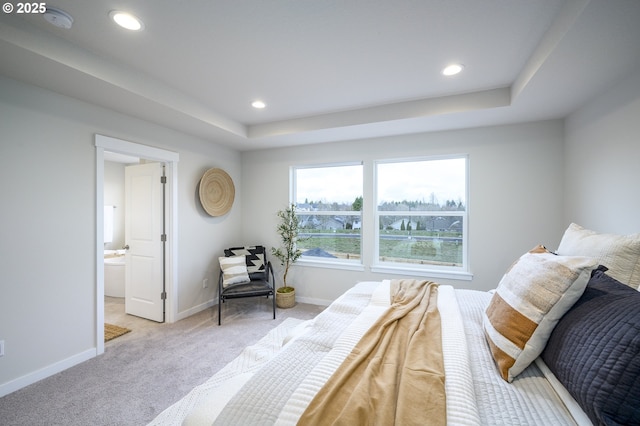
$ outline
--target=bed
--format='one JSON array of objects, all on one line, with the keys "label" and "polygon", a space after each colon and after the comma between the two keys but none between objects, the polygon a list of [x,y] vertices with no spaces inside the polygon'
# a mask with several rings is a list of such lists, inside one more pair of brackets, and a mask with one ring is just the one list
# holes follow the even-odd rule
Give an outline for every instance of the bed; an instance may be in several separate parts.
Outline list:
[{"label": "bed", "polygon": [[225,425],[354,424],[545,425],[640,424],[640,251],[640,234],[623,236],[596,233],[571,223],[555,254],[539,246],[519,257],[507,271],[495,290],[488,292],[461,289],[417,279],[391,280],[357,283],[314,319],[285,326],[265,345],[249,348],[234,362],[159,415],[150,425]]}]

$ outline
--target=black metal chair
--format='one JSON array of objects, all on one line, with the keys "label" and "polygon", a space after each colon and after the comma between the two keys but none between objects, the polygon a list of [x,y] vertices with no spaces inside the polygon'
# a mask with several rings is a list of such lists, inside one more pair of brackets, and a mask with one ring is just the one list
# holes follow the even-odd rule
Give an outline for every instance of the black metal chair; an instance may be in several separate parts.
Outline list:
[{"label": "black metal chair", "polygon": [[268,297],[272,295],[273,311],[273,319],[276,319],[275,282],[273,269],[270,261],[267,260],[266,251],[264,246],[250,246],[246,247],[235,247],[224,250],[225,257],[229,257],[244,256],[246,268],[246,278],[242,279],[240,283],[225,284],[224,279],[224,272],[221,266],[219,278],[218,324],[221,325],[221,305],[228,299],[242,298],[264,296]]}]

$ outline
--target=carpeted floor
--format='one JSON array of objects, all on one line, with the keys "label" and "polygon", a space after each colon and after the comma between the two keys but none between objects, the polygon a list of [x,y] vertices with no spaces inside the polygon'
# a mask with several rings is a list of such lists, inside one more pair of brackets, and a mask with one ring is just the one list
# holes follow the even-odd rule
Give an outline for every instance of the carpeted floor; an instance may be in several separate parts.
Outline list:
[{"label": "carpeted floor", "polygon": [[299,303],[291,309],[278,309],[276,321],[271,318],[271,301],[266,299],[244,299],[229,301],[223,305],[223,325],[217,326],[217,313],[211,308],[173,324],[160,324],[124,314],[123,299],[105,298],[105,321],[133,330],[129,333],[106,343],[104,354],[6,396],[0,399],[0,424],[7,426],[99,425],[145,425],[166,408],[184,396],[194,387],[204,382],[238,355],[244,347],[255,343],[286,318],[310,319],[316,316],[324,307]]}]

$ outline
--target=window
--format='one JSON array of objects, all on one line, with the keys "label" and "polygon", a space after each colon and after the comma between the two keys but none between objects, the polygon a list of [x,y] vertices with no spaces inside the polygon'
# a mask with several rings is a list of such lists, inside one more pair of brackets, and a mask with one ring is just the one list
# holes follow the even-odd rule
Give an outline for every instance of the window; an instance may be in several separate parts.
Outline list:
[{"label": "window", "polygon": [[[361,270],[367,265],[373,272],[405,274],[471,280],[468,265],[467,205],[468,201],[468,156],[460,155],[446,157],[375,161],[364,165],[359,163],[300,166],[291,168],[292,202],[296,205],[300,226],[300,239],[297,246],[303,251],[302,264]],[[371,247],[362,247],[363,239],[373,243]],[[365,179],[364,172],[371,170],[371,179]],[[370,209],[363,213],[363,207]]]},{"label": "window", "polygon": [[450,157],[444,158],[403,161],[376,162],[376,210],[375,215],[376,231],[375,266],[408,269],[439,270],[449,272],[467,272],[467,266],[467,157]]},{"label": "window", "polygon": [[300,260],[308,260],[353,263],[361,264],[361,244],[363,185],[363,164],[341,164],[309,167],[296,167],[292,168],[293,197],[300,223],[300,239],[297,246],[304,252]]}]

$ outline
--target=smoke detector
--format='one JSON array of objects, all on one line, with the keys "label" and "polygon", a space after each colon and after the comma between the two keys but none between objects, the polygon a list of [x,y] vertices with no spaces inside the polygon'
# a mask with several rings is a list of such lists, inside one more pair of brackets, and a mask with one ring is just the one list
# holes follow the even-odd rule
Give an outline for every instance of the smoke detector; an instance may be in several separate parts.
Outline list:
[{"label": "smoke detector", "polygon": [[52,7],[47,7],[43,15],[44,19],[53,25],[60,28],[69,29],[71,28],[73,23],[73,19],[71,15],[62,10]]}]

